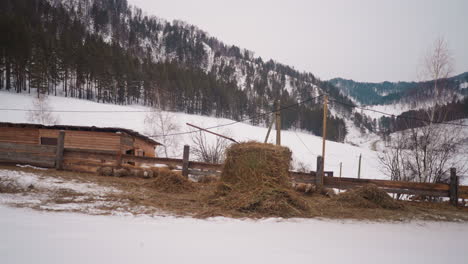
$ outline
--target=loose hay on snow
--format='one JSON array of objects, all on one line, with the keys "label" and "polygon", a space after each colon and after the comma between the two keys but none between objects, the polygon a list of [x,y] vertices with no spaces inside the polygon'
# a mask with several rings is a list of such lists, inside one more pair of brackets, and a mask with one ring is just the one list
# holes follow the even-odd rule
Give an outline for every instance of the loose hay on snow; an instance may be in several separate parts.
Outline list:
[{"label": "loose hay on snow", "polygon": [[152,171],[155,173],[155,179],[145,185],[156,189],[163,192],[170,193],[180,193],[194,191],[196,186],[189,180],[183,176],[179,173],[169,170],[170,169],[164,170],[160,170],[163,168],[158,168],[157,175],[155,170]]},{"label": "loose hay on snow", "polygon": [[391,197],[384,191],[380,189],[374,184],[369,184],[358,188],[352,189],[340,194],[336,198],[336,200],[354,207],[367,208],[375,208],[394,209],[398,209],[402,208],[402,205]]},{"label": "loose hay on snow", "polygon": [[285,217],[304,216],[309,209],[307,203],[296,193],[292,190],[289,175],[289,168],[291,157],[291,152],[288,148],[269,144],[265,144],[254,142],[249,142],[233,145],[227,150],[225,163],[221,178],[221,182],[210,201],[224,208],[241,212],[257,214],[264,216],[278,216]]},{"label": "loose hay on snow", "polygon": [[200,176],[197,180],[198,183],[211,183],[218,182],[220,179],[220,177],[215,175],[202,175],[204,176]]}]

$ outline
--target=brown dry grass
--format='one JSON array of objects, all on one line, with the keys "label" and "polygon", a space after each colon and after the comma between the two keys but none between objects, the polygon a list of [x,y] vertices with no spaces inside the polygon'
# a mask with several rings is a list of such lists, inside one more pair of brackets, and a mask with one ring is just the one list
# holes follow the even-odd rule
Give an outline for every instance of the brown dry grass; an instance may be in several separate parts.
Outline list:
[{"label": "brown dry grass", "polygon": [[336,201],[339,202],[344,203],[350,206],[360,208],[373,208],[396,209],[402,209],[403,205],[391,197],[384,191],[380,189],[374,184],[369,184],[364,186],[346,191],[347,192],[342,193],[336,197]]},{"label": "brown dry grass", "polygon": [[181,173],[174,172],[168,169],[163,170],[159,169],[157,172],[155,179],[148,180],[148,183],[145,184],[145,186],[167,193],[181,193],[194,191],[195,189],[194,183],[193,183],[185,177],[180,174]]},{"label": "brown dry grass", "polygon": [[[102,186],[115,188],[123,192],[107,194],[103,197],[88,197],[82,202],[91,202],[97,198],[109,201],[121,202],[125,205],[103,207],[109,214],[113,210],[118,209],[130,212],[149,214],[165,212],[177,215],[193,216],[203,218],[214,216],[222,216],[240,218],[258,218],[270,216],[280,216],[259,210],[239,210],[235,207],[227,208],[212,200],[213,194],[218,191],[218,196],[229,193],[231,189],[230,185],[214,183],[192,183],[194,189],[188,192],[174,193],[161,191],[148,185],[153,179],[145,179],[134,177],[105,177],[92,174],[52,170],[42,171],[29,168],[21,168],[10,166],[0,166],[0,169],[17,170],[29,172],[48,177],[55,177],[65,180],[94,183]],[[400,202],[405,208],[392,210],[379,207],[375,208],[366,208],[351,206],[347,203],[340,201],[335,197],[329,198],[318,193],[308,194],[293,192],[296,198],[300,198],[309,209],[302,212],[299,216],[308,218],[317,217],[335,219],[351,219],[381,221],[404,221],[416,219],[421,220],[444,221],[468,221],[468,207],[456,208],[446,203],[438,203],[407,201]],[[78,194],[63,192],[52,198],[58,203],[68,203],[70,198]],[[271,195],[277,195],[283,201],[289,198],[282,193],[278,192]],[[298,216],[297,213],[290,216]]]}]

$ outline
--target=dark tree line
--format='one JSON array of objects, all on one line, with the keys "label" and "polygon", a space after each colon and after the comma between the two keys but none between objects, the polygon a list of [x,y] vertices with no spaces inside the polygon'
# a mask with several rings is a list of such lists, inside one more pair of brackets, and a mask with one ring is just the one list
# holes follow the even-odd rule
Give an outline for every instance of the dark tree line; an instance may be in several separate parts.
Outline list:
[{"label": "dark tree line", "polygon": [[[404,112],[397,116],[384,116],[379,119],[379,126],[382,133],[390,133],[407,129],[427,126],[430,118],[428,114],[432,109],[421,109],[419,110],[412,110]],[[442,122],[445,123],[456,120],[468,118],[468,97],[466,97],[462,100],[455,100],[445,105],[436,105],[434,112],[434,123],[438,123]]]}]

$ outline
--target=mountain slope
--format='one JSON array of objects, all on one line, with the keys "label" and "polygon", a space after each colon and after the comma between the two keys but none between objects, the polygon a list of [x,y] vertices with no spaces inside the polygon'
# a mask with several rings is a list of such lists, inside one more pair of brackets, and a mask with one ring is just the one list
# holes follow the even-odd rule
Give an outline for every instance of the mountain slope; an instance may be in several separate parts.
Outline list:
[{"label": "mountain slope", "polygon": [[[338,88],[344,94],[352,98],[357,102],[364,105],[382,105],[400,103],[405,103],[423,101],[431,94],[424,93],[425,87],[429,86],[433,82],[388,82],[376,83],[356,82],[356,81],[339,78],[334,78],[329,81]],[[468,95],[468,72],[466,72],[453,77],[446,79],[446,89],[454,90],[459,96],[463,96]]]},{"label": "mountain slope", "polygon": [[[28,0],[5,0],[0,5],[0,25],[8,41],[0,41],[1,47],[5,52],[0,55],[0,89],[62,95],[103,102],[123,104],[136,103],[147,105],[157,105],[167,109],[189,113],[232,118],[236,120],[250,118],[253,124],[265,124],[271,121],[270,115],[258,116],[259,114],[274,109],[274,102],[279,99],[282,106],[294,104],[326,93],[341,101],[353,103],[331,84],[320,80],[310,73],[299,72],[290,67],[270,60],[265,62],[250,51],[227,45],[194,26],[180,21],[169,22],[155,17],[144,15],[141,9],[129,6],[125,0],[37,0],[33,6]],[[321,135],[321,100],[314,100],[284,112],[283,127],[296,127]],[[352,108],[340,105],[331,105],[334,115],[330,117],[330,138],[341,141],[347,133],[343,119],[352,116]],[[333,133],[339,129],[342,133]]]}]

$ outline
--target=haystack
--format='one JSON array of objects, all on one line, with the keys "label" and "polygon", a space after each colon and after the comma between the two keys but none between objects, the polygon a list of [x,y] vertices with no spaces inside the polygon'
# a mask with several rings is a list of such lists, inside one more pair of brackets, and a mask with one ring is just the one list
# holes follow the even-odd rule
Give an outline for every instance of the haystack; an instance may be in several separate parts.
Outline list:
[{"label": "haystack", "polygon": [[254,142],[249,142],[233,145],[227,150],[225,163],[221,178],[221,182],[217,189],[213,198],[216,203],[224,208],[244,212],[258,214],[262,216],[278,216],[285,217],[304,216],[308,208],[306,202],[300,198],[298,194],[293,191],[291,187],[289,175],[289,168],[291,157],[291,152],[288,148],[269,144],[265,144]]},{"label": "haystack", "polygon": [[374,184],[369,184],[358,188],[352,189],[340,194],[336,197],[337,201],[348,204],[353,207],[366,208],[374,208],[395,209],[399,209],[403,206],[391,197],[384,191],[380,189]]}]

